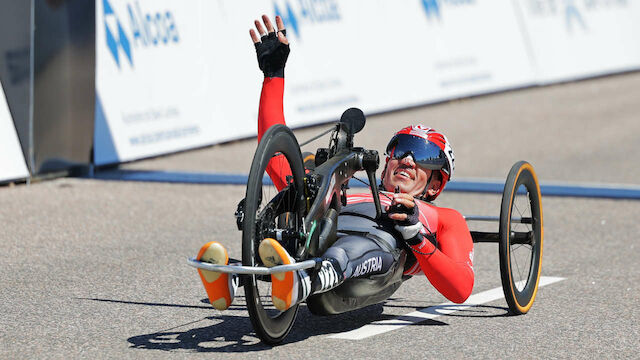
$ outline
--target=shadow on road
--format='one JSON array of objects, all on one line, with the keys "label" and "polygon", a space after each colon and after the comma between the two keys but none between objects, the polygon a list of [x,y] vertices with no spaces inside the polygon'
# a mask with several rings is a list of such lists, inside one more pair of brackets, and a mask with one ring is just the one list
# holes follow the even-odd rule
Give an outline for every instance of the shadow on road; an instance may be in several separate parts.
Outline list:
[{"label": "shadow on road", "polygon": [[[240,316],[220,315],[208,317],[201,320],[213,322],[211,325],[189,329],[185,331],[164,331],[136,336],[128,339],[133,348],[170,351],[177,350],[190,350],[200,352],[248,352],[264,350],[272,347],[260,342],[256,336],[248,317]],[[383,304],[378,304],[348,313],[330,316],[316,316],[310,313],[303,304],[300,309],[295,324],[283,344],[298,342],[311,337],[343,332],[355,329],[375,321],[395,318],[395,316],[382,314]],[[447,324],[433,320],[428,320],[418,324],[422,326]]]},{"label": "shadow on road", "polygon": [[[127,339],[132,348],[149,350],[211,352],[246,352],[259,351],[271,348],[271,346],[261,343],[255,334],[250,321],[246,315],[227,315],[229,312],[246,309],[241,303],[228,309],[226,313],[202,318],[164,330],[152,333],[133,336]],[[331,316],[317,316],[310,313],[303,303],[300,308],[295,324],[283,344],[299,342],[312,337],[344,332],[356,329],[376,321],[395,319],[408,320],[399,315],[383,314],[384,308],[405,308],[409,310],[417,310],[426,306],[419,306],[395,303],[398,299],[389,299],[387,302],[366,307],[358,310]],[[452,314],[442,316],[473,317],[496,317],[509,316],[507,308],[492,306],[477,306],[469,309],[462,309]],[[82,298],[86,300],[148,306],[162,306],[213,310],[209,305],[190,305],[127,301],[123,300],[91,298]],[[421,319],[422,320],[409,326],[446,326],[445,322],[432,319]],[[200,327],[193,327],[196,323],[210,323]],[[242,297],[238,297],[239,302],[244,302]],[[202,303],[208,303],[208,299],[203,299]],[[185,327],[190,327],[182,331]]]},{"label": "shadow on road", "polygon": [[[199,352],[247,352],[265,350],[271,347],[260,342],[255,336],[249,319],[245,316],[218,315],[204,318],[194,323],[205,321],[212,324],[202,327],[194,327],[184,331],[174,330],[167,330],[153,333],[134,336],[127,339],[132,348],[140,349],[169,351],[188,350]],[[178,326],[183,327],[192,323]]]},{"label": "shadow on road", "polygon": [[[386,303],[384,306],[387,308],[403,308],[415,310],[423,309],[429,307],[429,312],[433,313],[437,313],[441,316],[454,317],[469,317],[490,318],[516,316],[508,312],[509,311],[508,307],[504,307],[483,305],[475,305],[469,308],[467,305],[457,304],[429,306],[413,306],[406,304],[398,305]],[[442,313],[442,311],[448,311],[452,310],[456,311],[452,313]]]},{"label": "shadow on road", "polygon": [[450,310],[448,309],[456,310],[456,312],[447,314],[442,316],[453,317],[458,317],[481,318],[491,318],[504,317],[517,316],[510,313],[507,307],[503,307],[482,305],[476,305],[470,308],[464,309],[456,309],[456,307],[461,305],[445,305],[440,307],[440,309],[445,310]]}]

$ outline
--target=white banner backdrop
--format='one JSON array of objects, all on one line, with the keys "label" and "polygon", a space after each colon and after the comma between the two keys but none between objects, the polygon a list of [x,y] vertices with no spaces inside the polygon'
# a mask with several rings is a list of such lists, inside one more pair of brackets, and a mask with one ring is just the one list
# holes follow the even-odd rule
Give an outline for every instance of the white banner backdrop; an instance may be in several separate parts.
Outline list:
[{"label": "white banner backdrop", "polygon": [[[214,2],[203,0],[184,2],[165,0],[98,0],[96,8],[96,91],[95,163],[99,165],[126,161],[239,138],[255,135],[260,86],[262,79],[248,31],[256,17],[263,13],[273,15],[278,4],[262,1],[222,1]],[[314,56],[322,51],[323,44],[311,47],[314,38],[308,37],[308,48],[317,50],[305,56],[304,45],[293,44],[295,54],[287,69],[287,78],[296,79],[287,83],[287,114],[290,125],[295,126],[334,118],[355,102],[340,100],[353,96],[340,83],[344,71],[336,72],[326,79],[331,62]],[[343,103],[323,112],[321,108],[310,111],[304,110],[313,96],[315,102],[325,103],[334,97]],[[317,21],[304,29],[319,27],[319,31],[332,29],[331,24]],[[154,43],[155,36],[163,36],[156,24],[160,24],[171,33]],[[345,28],[333,30],[336,35]],[[289,109],[301,109],[292,113]]]},{"label": "white banner backdrop", "polygon": [[[533,72],[514,13],[512,2],[508,0],[463,0],[451,1],[433,0],[395,1],[381,0],[339,1],[335,0],[313,1],[273,0],[271,9],[264,9],[267,14],[280,14],[284,19],[292,49],[286,72],[285,114],[288,125],[299,126],[337,119],[344,110],[352,106],[360,107],[366,113],[386,111],[458,97],[533,84]],[[244,15],[233,22],[239,25],[233,36],[239,36],[237,41],[246,51],[247,27],[258,13],[254,6],[242,9]],[[238,8],[237,2],[227,1],[228,6]],[[255,55],[249,55],[254,63],[247,66],[255,68]]]},{"label": "white banner backdrop", "polygon": [[353,30],[353,24],[348,22],[348,17],[340,7],[342,3],[334,0],[314,1],[305,0],[241,1],[219,1],[218,7],[212,7],[211,11],[220,11],[225,18],[224,25],[215,31],[225,33],[225,52],[220,56],[221,68],[213,70],[218,86],[213,87],[214,96],[220,104],[224,118],[215,119],[225,131],[236,131],[236,137],[255,135],[260,90],[263,77],[258,67],[254,47],[249,36],[249,30],[253,25],[253,20],[266,13],[273,19],[277,13],[283,17],[291,45],[291,51],[285,72],[285,115],[288,125],[293,127],[337,119],[344,110],[352,106],[361,105],[360,95],[366,85],[354,83],[352,59],[358,48],[352,48],[345,36]]},{"label": "white banner backdrop", "polygon": [[0,84],[0,182],[27,178],[29,175],[19,141],[17,137],[15,128],[7,103],[4,92]]},{"label": "white banner backdrop", "polygon": [[542,84],[640,68],[640,1],[634,0],[517,0],[524,27],[525,38],[530,44],[537,82]]},{"label": "white banner backdrop", "polygon": [[221,21],[219,12],[203,14],[203,1],[139,0],[132,1],[98,0],[96,4],[96,104],[95,163],[99,165],[130,160],[184,149],[212,143],[211,134],[220,131],[212,119],[222,117],[217,112],[215,99],[210,98],[210,88],[219,84],[211,82],[211,70],[216,64],[209,63],[205,53],[210,46],[212,25]]},{"label": "white banner backdrop", "polygon": [[350,1],[340,2],[350,23],[346,35],[345,47],[355,47],[349,58],[352,62],[350,73],[356,80],[365,112],[383,111],[465,96],[533,84],[531,65],[514,12],[513,3],[508,0],[454,0],[389,1],[380,0],[356,2]]},{"label": "white banner backdrop", "polygon": [[98,0],[96,8],[97,38],[95,161],[97,165],[131,160],[248,136],[255,135],[259,95],[262,79],[248,32],[255,18],[264,13],[272,17],[277,13],[284,18],[292,48],[286,71],[285,115],[289,125],[294,127],[337,119],[346,108],[356,106],[370,113],[533,84],[533,71],[510,0],[418,0],[398,2],[383,0],[371,1],[305,0],[239,1]]}]

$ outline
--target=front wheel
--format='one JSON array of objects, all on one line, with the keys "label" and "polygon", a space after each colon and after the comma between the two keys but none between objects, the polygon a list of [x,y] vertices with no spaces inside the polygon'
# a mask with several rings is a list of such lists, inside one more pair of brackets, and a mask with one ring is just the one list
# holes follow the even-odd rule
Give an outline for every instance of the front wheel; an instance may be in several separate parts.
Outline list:
[{"label": "front wheel", "polygon": [[540,190],[535,172],[530,164],[524,161],[520,161],[512,166],[506,181],[502,199],[499,230],[500,237],[499,250],[500,268],[503,291],[511,313],[519,315],[527,313],[535,300],[541,271],[541,263],[543,243],[543,221]]},{"label": "front wheel", "polygon": [[[282,230],[298,234],[303,233],[304,197],[304,167],[298,143],[290,129],[283,125],[275,125],[266,132],[258,146],[252,163],[247,185],[245,201],[245,215],[242,225],[243,234],[242,241],[242,263],[246,266],[263,266],[257,251],[260,243],[266,237],[276,237],[272,234]],[[266,343],[273,344],[281,342],[291,329],[297,314],[298,305],[283,312],[278,311],[271,303],[271,285],[269,276],[247,275],[244,287],[248,311],[254,329],[259,338]],[[264,182],[268,164],[270,170],[287,179],[274,179],[280,191],[274,185]],[[294,240],[283,244],[292,255],[299,245]]]}]

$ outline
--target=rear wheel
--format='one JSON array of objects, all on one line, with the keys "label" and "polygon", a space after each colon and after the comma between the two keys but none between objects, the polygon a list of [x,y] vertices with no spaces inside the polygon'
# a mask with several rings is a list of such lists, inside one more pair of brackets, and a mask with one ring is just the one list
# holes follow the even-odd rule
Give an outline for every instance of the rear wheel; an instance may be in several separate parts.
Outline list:
[{"label": "rear wheel", "polygon": [[531,165],[523,160],[512,166],[506,181],[502,199],[499,230],[500,237],[499,252],[501,277],[503,290],[511,313],[516,314],[524,314],[528,312],[534,302],[538,287],[541,270],[541,263],[543,243],[543,222],[540,191],[536,175]]},{"label": "rear wheel", "polygon": [[[257,251],[259,243],[266,237],[274,237],[277,231],[284,230],[289,233],[303,233],[304,193],[303,187],[304,169],[302,159],[297,141],[290,129],[283,125],[275,125],[266,132],[258,146],[252,163],[247,186],[245,201],[245,216],[243,222],[242,263],[246,266],[263,266]],[[284,312],[277,311],[271,302],[271,285],[269,276],[247,275],[244,287],[249,315],[254,329],[261,340],[269,344],[280,343],[292,328],[298,309],[297,305]],[[271,162],[270,167],[280,174],[290,174],[285,184],[279,184],[281,191],[265,179],[267,165]],[[282,243],[291,254],[295,254],[298,243],[294,240]]]}]

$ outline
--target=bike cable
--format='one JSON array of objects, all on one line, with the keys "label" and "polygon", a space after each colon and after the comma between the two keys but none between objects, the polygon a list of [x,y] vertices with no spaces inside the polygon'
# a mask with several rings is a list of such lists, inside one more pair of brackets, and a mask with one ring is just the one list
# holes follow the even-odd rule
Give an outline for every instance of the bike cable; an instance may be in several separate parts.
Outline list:
[{"label": "bike cable", "polygon": [[[356,177],[357,176],[352,176],[352,178],[360,182],[370,188],[371,188],[371,185],[367,182]],[[384,193],[385,192],[379,191],[378,193],[384,196],[389,200],[392,201],[393,199]]]},{"label": "bike cable", "polygon": [[[334,123],[334,127],[331,128],[327,130],[300,144],[299,145],[300,148],[314,141],[331,132],[335,130],[335,125]],[[282,155],[282,153],[281,152],[277,152],[273,154],[272,157],[276,157]]]},{"label": "bike cable", "polygon": [[299,146],[302,147],[309,144],[310,143],[333,131],[335,130],[335,125],[338,123],[336,123],[332,124],[332,127],[327,130],[300,144]]}]

